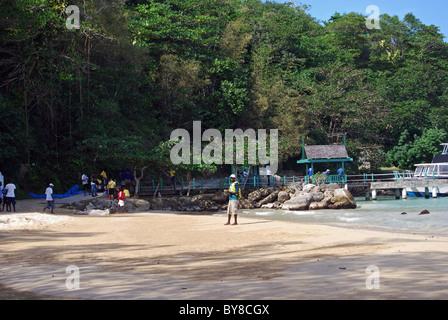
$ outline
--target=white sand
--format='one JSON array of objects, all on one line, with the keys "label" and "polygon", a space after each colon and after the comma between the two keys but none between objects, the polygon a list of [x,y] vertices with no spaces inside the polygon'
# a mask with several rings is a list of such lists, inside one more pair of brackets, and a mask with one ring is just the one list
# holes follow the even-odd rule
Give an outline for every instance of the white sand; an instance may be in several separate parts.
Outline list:
[{"label": "white sand", "polygon": [[[225,216],[196,216],[149,212],[105,217],[62,215],[53,216],[40,213],[19,214],[8,218],[11,231],[3,227],[0,233],[0,284],[11,288],[60,297],[100,299],[448,299],[448,239],[443,237],[338,228],[326,226],[250,219],[241,214],[239,226],[224,226]],[[73,289],[66,286],[67,279],[71,274],[65,269],[72,264],[79,269],[80,289]],[[366,283],[371,284],[367,268],[372,265],[379,268],[379,289],[369,289]]]},{"label": "white sand", "polygon": [[42,229],[50,225],[55,224],[59,224],[63,222],[66,222],[72,218],[65,216],[57,215],[41,213],[33,212],[35,213],[6,213],[2,212],[0,215],[0,230],[21,230],[28,229],[33,230]]}]

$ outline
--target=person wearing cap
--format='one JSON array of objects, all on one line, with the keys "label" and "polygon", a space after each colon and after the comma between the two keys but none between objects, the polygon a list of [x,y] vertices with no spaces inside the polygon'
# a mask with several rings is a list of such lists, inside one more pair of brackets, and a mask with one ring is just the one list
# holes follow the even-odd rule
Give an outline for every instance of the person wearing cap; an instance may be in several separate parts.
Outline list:
[{"label": "person wearing cap", "polygon": [[237,212],[239,199],[241,198],[241,192],[239,183],[236,179],[236,177],[233,173],[230,177],[231,184],[228,190],[226,190],[229,194],[229,202],[227,212],[228,216],[228,220],[226,224],[224,225],[230,225],[230,223],[232,215],[233,215],[234,219],[234,221],[233,225],[237,225]]},{"label": "person wearing cap", "polygon": [[51,209],[51,213],[54,213],[55,206],[54,202],[53,191],[54,184],[50,183],[45,192],[46,197],[47,205],[43,210],[44,211],[47,209]]}]

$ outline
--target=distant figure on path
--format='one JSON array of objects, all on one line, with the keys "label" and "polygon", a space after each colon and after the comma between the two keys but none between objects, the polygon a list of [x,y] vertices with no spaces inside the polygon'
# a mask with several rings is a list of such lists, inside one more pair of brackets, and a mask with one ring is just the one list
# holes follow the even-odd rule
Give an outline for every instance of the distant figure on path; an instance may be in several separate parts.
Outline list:
[{"label": "distant figure on path", "polygon": [[241,192],[239,183],[236,179],[236,177],[233,173],[230,177],[231,184],[228,190],[226,190],[229,194],[229,201],[227,211],[228,216],[228,220],[226,224],[224,225],[230,225],[232,214],[234,218],[234,222],[233,225],[237,225],[237,213],[239,200],[241,197]]},{"label": "distant figure on path", "polygon": [[126,188],[125,187],[123,191],[124,193],[126,198],[130,197],[130,191]]},{"label": "distant figure on path", "polygon": [[267,181],[267,185],[270,186],[271,180],[271,170],[269,165],[266,165],[266,171]]},{"label": "distant figure on path", "polygon": [[172,187],[173,190],[176,190],[176,186],[175,185],[176,181],[176,177],[175,170],[170,170],[170,183]]},{"label": "distant figure on path", "polygon": [[16,212],[16,208],[15,207],[16,203],[15,194],[16,187],[13,183],[9,182],[5,187],[5,188],[7,191],[6,196],[5,194],[6,206],[6,210],[9,212],[11,212],[11,204],[13,207],[14,212]]},{"label": "distant figure on path", "polygon": [[338,169],[337,172],[339,176],[342,176],[344,173],[344,169],[342,169],[342,167]]},{"label": "distant figure on path", "polygon": [[91,179],[91,191],[92,197],[94,197],[98,196],[97,191],[98,187],[97,186],[97,182],[96,175],[94,174],[92,174]]},{"label": "distant figure on path", "polygon": [[102,184],[105,192],[106,190],[107,192],[107,187],[106,187],[108,182],[107,179],[107,175],[105,171],[106,170],[103,170],[100,175],[102,178]]},{"label": "distant figure on path", "polygon": [[88,180],[89,180],[89,179],[86,173],[84,172],[81,178],[83,187],[84,195],[85,197],[86,195],[86,190],[90,196],[90,188]]},{"label": "distant figure on path", "polygon": [[114,200],[114,197],[116,184],[111,177],[108,184],[107,183],[107,188],[109,196],[109,200]]},{"label": "distant figure on path", "polygon": [[51,213],[53,214],[54,212],[55,206],[53,194],[53,190],[54,184],[50,183],[45,192],[46,197],[47,205],[43,210],[44,211],[47,209],[51,209]]}]

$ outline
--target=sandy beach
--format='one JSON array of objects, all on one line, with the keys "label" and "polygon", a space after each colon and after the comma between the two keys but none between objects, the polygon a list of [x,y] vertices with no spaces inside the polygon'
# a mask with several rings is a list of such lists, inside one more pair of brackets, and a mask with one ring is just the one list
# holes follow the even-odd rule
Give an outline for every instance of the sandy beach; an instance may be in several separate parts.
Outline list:
[{"label": "sandy beach", "polygon": [[[82,216],[58,209],[56,215],[45,214],[39,209],[45,205],[43,200],[25,200],[18,202],[17,208],[21,214],[0,213],[0,299],[248,299],[448,299],[448,242],[446,237],[365,230],[356,230],[330,226],[252,219],[240,214],[238,226],[224,226],[226,215],[189,215],[164,212],[147,212],[112,215],[106,217]],[[79,275],[79,289],[70,281],[75,274]]]}]

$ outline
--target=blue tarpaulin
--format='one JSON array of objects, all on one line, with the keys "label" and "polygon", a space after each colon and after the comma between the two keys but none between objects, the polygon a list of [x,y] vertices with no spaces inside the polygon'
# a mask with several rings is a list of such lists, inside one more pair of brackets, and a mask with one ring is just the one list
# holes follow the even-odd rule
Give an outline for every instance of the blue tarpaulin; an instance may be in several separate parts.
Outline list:
[{"label": "blue tarpaulin", "polygon": [[[79,189],[78,185],[76,185],[71,188],[64,194],[53,194],[53,197],[56,198],[64,198],[72,196],[83,193],[83,191],[79,191]],[[29,193],[29,195],[35,198],[44,199],[46,198],[46,195],[38,195],[33,193]]]}]

